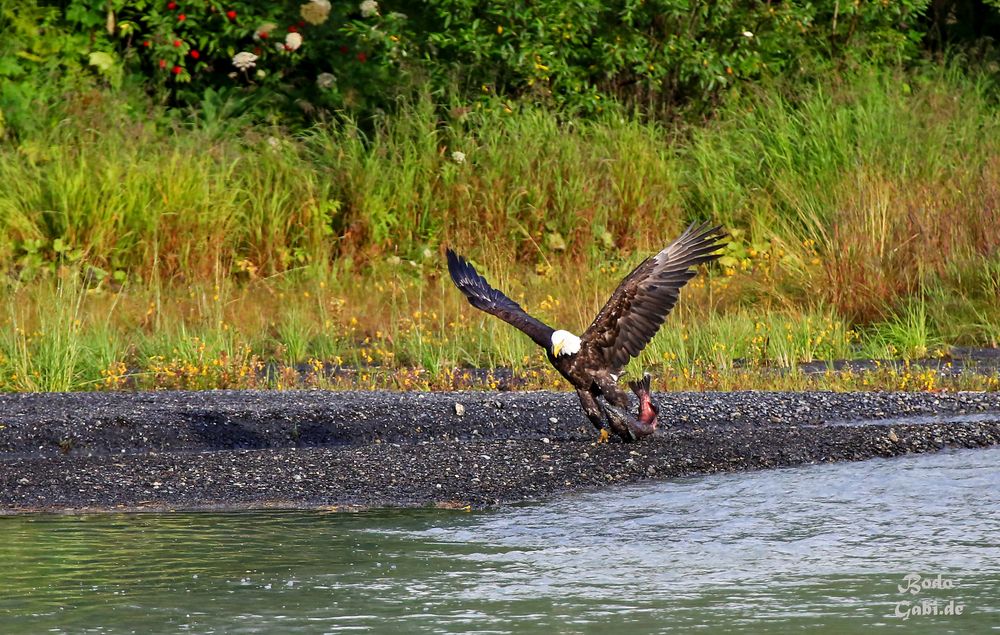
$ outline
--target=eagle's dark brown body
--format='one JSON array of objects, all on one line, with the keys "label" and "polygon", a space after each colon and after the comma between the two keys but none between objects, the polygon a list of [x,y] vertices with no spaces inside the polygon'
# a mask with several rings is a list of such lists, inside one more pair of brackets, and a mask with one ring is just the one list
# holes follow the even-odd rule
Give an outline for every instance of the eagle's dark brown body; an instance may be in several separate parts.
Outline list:
[{"label": "eagle's dark brown body", "polygon": [[[695,274],[695,267],[718,257],[724,235],[719,227],[706,225],[692,225],[677,239],[660,252],[648,258],[625,277],[585,332],[578,337],[565,331],[558,331],[526,313],[518,304],[493,287],[464,259],[451,250],[447,251],[449,271],[454,282],[473,306],[498,317],[520,329],[546,350],[549,362],[575,387],[584,411],[596,428],[603,429],[605,417],[599,400],[604,398],[613,408],[628,409],[629,394],[617,385],[619,374],[630,359],[638,355],[655,334],[678,299],[680,290]],[[609,415],[608,422],[614,432],[626,439],[634,437]],[[647,381],[645,403],[650,404]]]},{"label": "eagle's dark brown body", "polygon": [[[629,393],[617,385],[617,378],[612,376],[610,371],[601,366],[601,362],[591,349],[582,348],[577,355],[556,357],[547,349],[547,357],[554,367],[575,387],[582,407],[588,418],[600,429],[604,417],[598,398],[603,397],[612,405],[626,410],[630,404]],[[611,427],[621,437],[622,431],[612,423]]]}]

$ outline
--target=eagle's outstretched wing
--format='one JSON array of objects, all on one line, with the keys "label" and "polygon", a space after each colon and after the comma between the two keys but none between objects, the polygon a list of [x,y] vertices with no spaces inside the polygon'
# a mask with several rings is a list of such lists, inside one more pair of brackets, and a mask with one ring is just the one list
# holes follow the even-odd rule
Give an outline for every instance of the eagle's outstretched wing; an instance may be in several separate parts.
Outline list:
[{"label": "eagle's outstretched wing", "polygon": [[718,251],[723,245],[717,241],[725,237],[721,226],[690,225],[682,235],[659,253],[648,258],[623,279],[608,301],[582,336],[582,346],[590,349],[593,355],[602,360],[611,373],[617,374],[631,358],[639,354],[655,334],[678,299],[680,290],[695,274],[693,267],[719,257]]},{"label": "eagle's outstretched wing", "polygon": [[449,248],[447,252],[448,267],[452,280],[474,307],[500,318],[528,335],[531,339],[547,350],[551,344],[551,337],[554,329],[526,313],[521,306],[490,285],[475,269],[470,263]]}]

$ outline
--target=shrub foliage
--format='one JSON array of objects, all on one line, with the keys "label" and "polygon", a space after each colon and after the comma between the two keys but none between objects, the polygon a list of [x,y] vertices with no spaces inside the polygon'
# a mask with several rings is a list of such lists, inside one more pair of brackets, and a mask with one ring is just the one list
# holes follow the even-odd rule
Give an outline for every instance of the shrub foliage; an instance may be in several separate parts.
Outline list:
[{"label": "shrub foliage", "polygon": [[0,50],[0,78],[24,79],[54,65],[72,71],[83,69],[115,86],[126,77],[136,78],[174,105],[201,104],[207,91],[249,96],[259,112],[308,119],[339,111],[364,113],[389,108],[414,77],[468,100],[521,97],[590,113],[612,97],[659,112],[683,104],[699,108],[712,105],[726,89],[771,72],[817,73],[831,63],[912,59],[926,30],[929,1],[855,2],[836,0],[749,3],[730,0],[709,3],[680,0],[445,0],[423,3],[366,0],[360,3],[324,0],[260,2],[237,0],[70,0],[52,4],[38,0],[3,9],[0,26],[8,37]]}]

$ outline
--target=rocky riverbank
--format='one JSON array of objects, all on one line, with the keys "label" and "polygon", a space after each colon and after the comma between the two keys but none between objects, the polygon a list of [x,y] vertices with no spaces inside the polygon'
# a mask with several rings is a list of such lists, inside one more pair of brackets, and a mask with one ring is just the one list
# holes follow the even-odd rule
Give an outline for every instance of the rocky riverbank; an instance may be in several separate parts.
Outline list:
[{"label": "rocky riverbank", "polygon": [[221,392],[11,394],[0,396],[0,513],[51,511],[225,509],[282,507],[347,509],[363,507],[440,505],[480,507],[526,501],[576,489],[623,485],[645,479],[883,457],[955,447],[980,447],[1000,444],[1000,393],[657,393],[665,429],[637,444],[595,444],[596,436],[570,393],[530,392],[396,393],[384,392]]}]

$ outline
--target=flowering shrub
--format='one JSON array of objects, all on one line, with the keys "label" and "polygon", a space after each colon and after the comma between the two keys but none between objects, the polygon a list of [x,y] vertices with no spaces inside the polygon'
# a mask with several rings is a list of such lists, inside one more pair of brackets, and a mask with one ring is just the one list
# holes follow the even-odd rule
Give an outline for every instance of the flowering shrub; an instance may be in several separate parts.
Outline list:
[{"label": "flowering shrub", "polygon": [[401,36],[407,17],[397,13],[382,15],[376,0],[353,3],[305,0],[266,3],[224,0],[71,0],[65,16],[79,27],[93,29],[94,39],[105,54],[116,55],[113,63],[146,73],[154,84],[166,90],[174,103],[197,102],[206,88],[232,87],[271,98],[280,94],[302,114],[336,108],[369,109],[391,92],[390,79],[398,75],[400,62],[408,56]]},{"label": "flowering shrub", "polygon": [[299,114],[314,115],[330,110],[367,111],[390,105],[408,75],[431,80],[435,89],[458,87],[466,99],[521,97],[587,110],[598,110],[609,96],[649,108],[680,103],[711,104],[724,89],[770,72],[811,71],[810,61],[898,61],[912,58],[922,35],[920,20],[930,0],[902,0],[898,2],[840,2],[836,0],[753,3],[732,0],[693,4],[685,0],[598,0],[515,2],[504,0],[438,0],[422,3],[382,1],[282,0],[267,3],[242,0],[69,0],[64,17],[79,29],[89,30],[93,44],[91,66],[108,78],[122,69],[143,72],[176,103],[198,102],[206,89],[239,88]]}]

